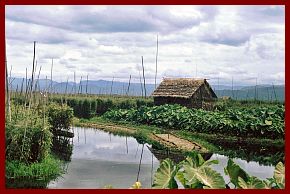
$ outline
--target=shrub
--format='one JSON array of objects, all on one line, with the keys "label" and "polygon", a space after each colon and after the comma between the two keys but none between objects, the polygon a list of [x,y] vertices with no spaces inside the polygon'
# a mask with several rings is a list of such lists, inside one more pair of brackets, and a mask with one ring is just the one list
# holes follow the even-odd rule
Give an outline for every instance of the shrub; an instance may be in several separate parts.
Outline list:
[{"label": "shrub", "polygon": [[6,154],[6,160],[17,160],[22,162],[29,163],[33,162],[40,161],[48,154],[51,144],[51,139],[52,135],[49,129],[50,127],[46,119],[43,118],[41,114],[34,109],[28,110],[19,106],[12,106],[12,122],[5,121]]},{"label": "shrub", "polygon": [[16,160],[14,161],[6,161],[6,187],[9,188],[45,188],[50,181],[55,179],[63,173],[63,170],[61,166],[61,161],[54,158],[50,156],[45,157],[41,162],[29,164],[24,163]]},{"label": "shrub", "polygon": [[48,116],[48,122],[50,123],[52,131],[60,130],[63,129],[67,130],[69,129],[72,122],[73,116],[73,109],[66,105],[60,105],[53,103],[49,105],[47,110]]}]

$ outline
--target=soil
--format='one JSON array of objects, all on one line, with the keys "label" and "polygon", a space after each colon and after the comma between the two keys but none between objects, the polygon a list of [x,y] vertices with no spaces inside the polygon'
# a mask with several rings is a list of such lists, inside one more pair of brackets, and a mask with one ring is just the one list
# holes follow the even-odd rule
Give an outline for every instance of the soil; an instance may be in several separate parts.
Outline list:
[{"label": "soil", "polygon": [[205,152],[209,151],[207,150],[200,145],[195,142],[191,142],[189,141],[178,137],[170,134],[154,134],[154,136],[156,136],[159,141],[166,142],[174,146],[175,147],[179,148],[179,149],[192,151],[193,150],[197,150],[201,152]]}]

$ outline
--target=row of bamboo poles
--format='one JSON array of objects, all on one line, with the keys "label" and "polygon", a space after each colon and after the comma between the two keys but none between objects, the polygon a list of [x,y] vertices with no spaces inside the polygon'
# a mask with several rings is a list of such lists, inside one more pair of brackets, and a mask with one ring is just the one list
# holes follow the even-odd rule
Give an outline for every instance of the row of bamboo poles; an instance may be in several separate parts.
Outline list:
[{"label": "row of bamboo poles", "polygon": [[[31,106],[34,92],[45,93],[48,98],[48,94],[52,95],[53,93],[57,93],[53,85],[53,75],[54,59],[51,60],[51,69],[50,82],[47,86],[48,79],[46,75],[45,82],[45,88],[41,92],[39,81],[42,66],[40,65],[38,75],[36,80],[37,61],[36,58],[36,41],[34,41],[33,46],[33,53],[32,70],[31,77],[32,78],[28,79],[27,67],[26,70],[26,76],[22,80],[21,86],[19,90],[18,83],[15,90],[18,95],[20,92],[20,95],[25,94],[25,100],[28,100],[28,105],[30,109]],[[11,71],[12,73],[12,65],[10,70],[10,74],[8,77],[8,67],[6,55],[6,48],[5,50],[5,61],[6,77],[5,81],[6,87],[6,106],[9,119],[11,121],[11,94],[13,89],[12,84],[15,78],[12,78]],[[71,91],[68,91],[68,79],[67,79],[64,93],[65,95],[69,94],[73,95],[79,94],[83,94],[83,83],[82,85],[83,76],[80,77],[80,83],[77,89],[76,77],[76,73],[74,71],[74,85],[71,89]],[[146,86],[146,79],[145,74],[144,61],[143,56],[141,56],[142,78],[139,69],[139,78],[141,90],[141,96],[145,98],[148,96]],[[130,73],[127,90],[123,88],[123,92],[120,93],[129,97],[132,76]],[[156,57],[155,64],[156,62],[155,81],[155,89],[156,87],[157,71],[158,49],[158,36],[157,34],[156,51]],[[86,77],[85,94],[87,95],[92,93],[88,89],[89,74]],[[110,88],[110,92],[109,95],[112,96],[114,92],[113,93],[114,77],[113,77]],[[99,90],[99,94],[103,94],[101,88]]]}]

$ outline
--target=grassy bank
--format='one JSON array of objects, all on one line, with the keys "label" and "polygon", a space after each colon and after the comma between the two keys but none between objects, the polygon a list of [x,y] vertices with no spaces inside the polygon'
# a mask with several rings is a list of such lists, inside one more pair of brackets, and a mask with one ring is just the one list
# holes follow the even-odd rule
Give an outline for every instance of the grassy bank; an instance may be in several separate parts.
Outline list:
[{"label": "grassy bank", "polygon": [[5,177],[6,181],[6,187],[9,188],[46,188],[50,181],[55,179],[63,173],[62,165],[61,161],[50,154],[45,158],[42,161],[29,164],[20,161],[14,160],[10,161],[6,161],[6,173]]},{"label": "grassy bank", "polygon": [[[112,121],[104,119],[101,117],[95,117],[91,119],[79,119],[75,118],[74,121],[74,125],[76,126],[83,127],[87,127],[98,128],[111,133],[119,135],[129,135],[134,137],[140,142],[145,142],[161,148],[162,149],[163,149],[169,145],[165,145],[161,142],[155,139],[153,135],[153,134],[168,133],[167,130],[153,126],[144,125],[138,124],[134,124],[127,122],[116,121]],[[199,138],[193,137],[189,141],[194,142],[200,145],[206,149],[211,152],[219,150],[218,149],[218,148],[212,144]],[[172,149],[176,149],[183,152],[192,152],[189,150],[183,150],[177,147],[171,147]],[[171,134],[185,139],[185,137],[176,133],[173,130]]]}]

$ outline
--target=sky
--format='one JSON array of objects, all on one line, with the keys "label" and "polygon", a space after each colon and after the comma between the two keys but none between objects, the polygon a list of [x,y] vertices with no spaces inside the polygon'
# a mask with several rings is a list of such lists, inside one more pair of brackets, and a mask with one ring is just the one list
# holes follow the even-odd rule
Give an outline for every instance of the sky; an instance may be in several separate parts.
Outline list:
[{"label": "sky", "polygon": [[139,82],[139,75],[142,74],[141,55],[144,59],[144,64],[146,83],[154,83],[157,40],[158,35],[158,60],[157,79],[158,84],[164,77],[188,77],[208,79],[211,84],[238,85],[247,85],[262,84],[284,84],[285,80],[285,6],[193,6],[94,6],[24,6],[8,5],[6,9],[6,49],[9,72],[12,66],[11,77],[25,77],[26,69],[31,75],[33,54],[33,41],[37,42],[36,47],[37,73],[41,69],[40,78],[50,77],[51,65],[53,58],[53,79],[57,81],[73,81],[75,71],[77,81],[87,76],[92,80],[102,79],[128,82],[130,75],[132,75],[132,82]]}]

